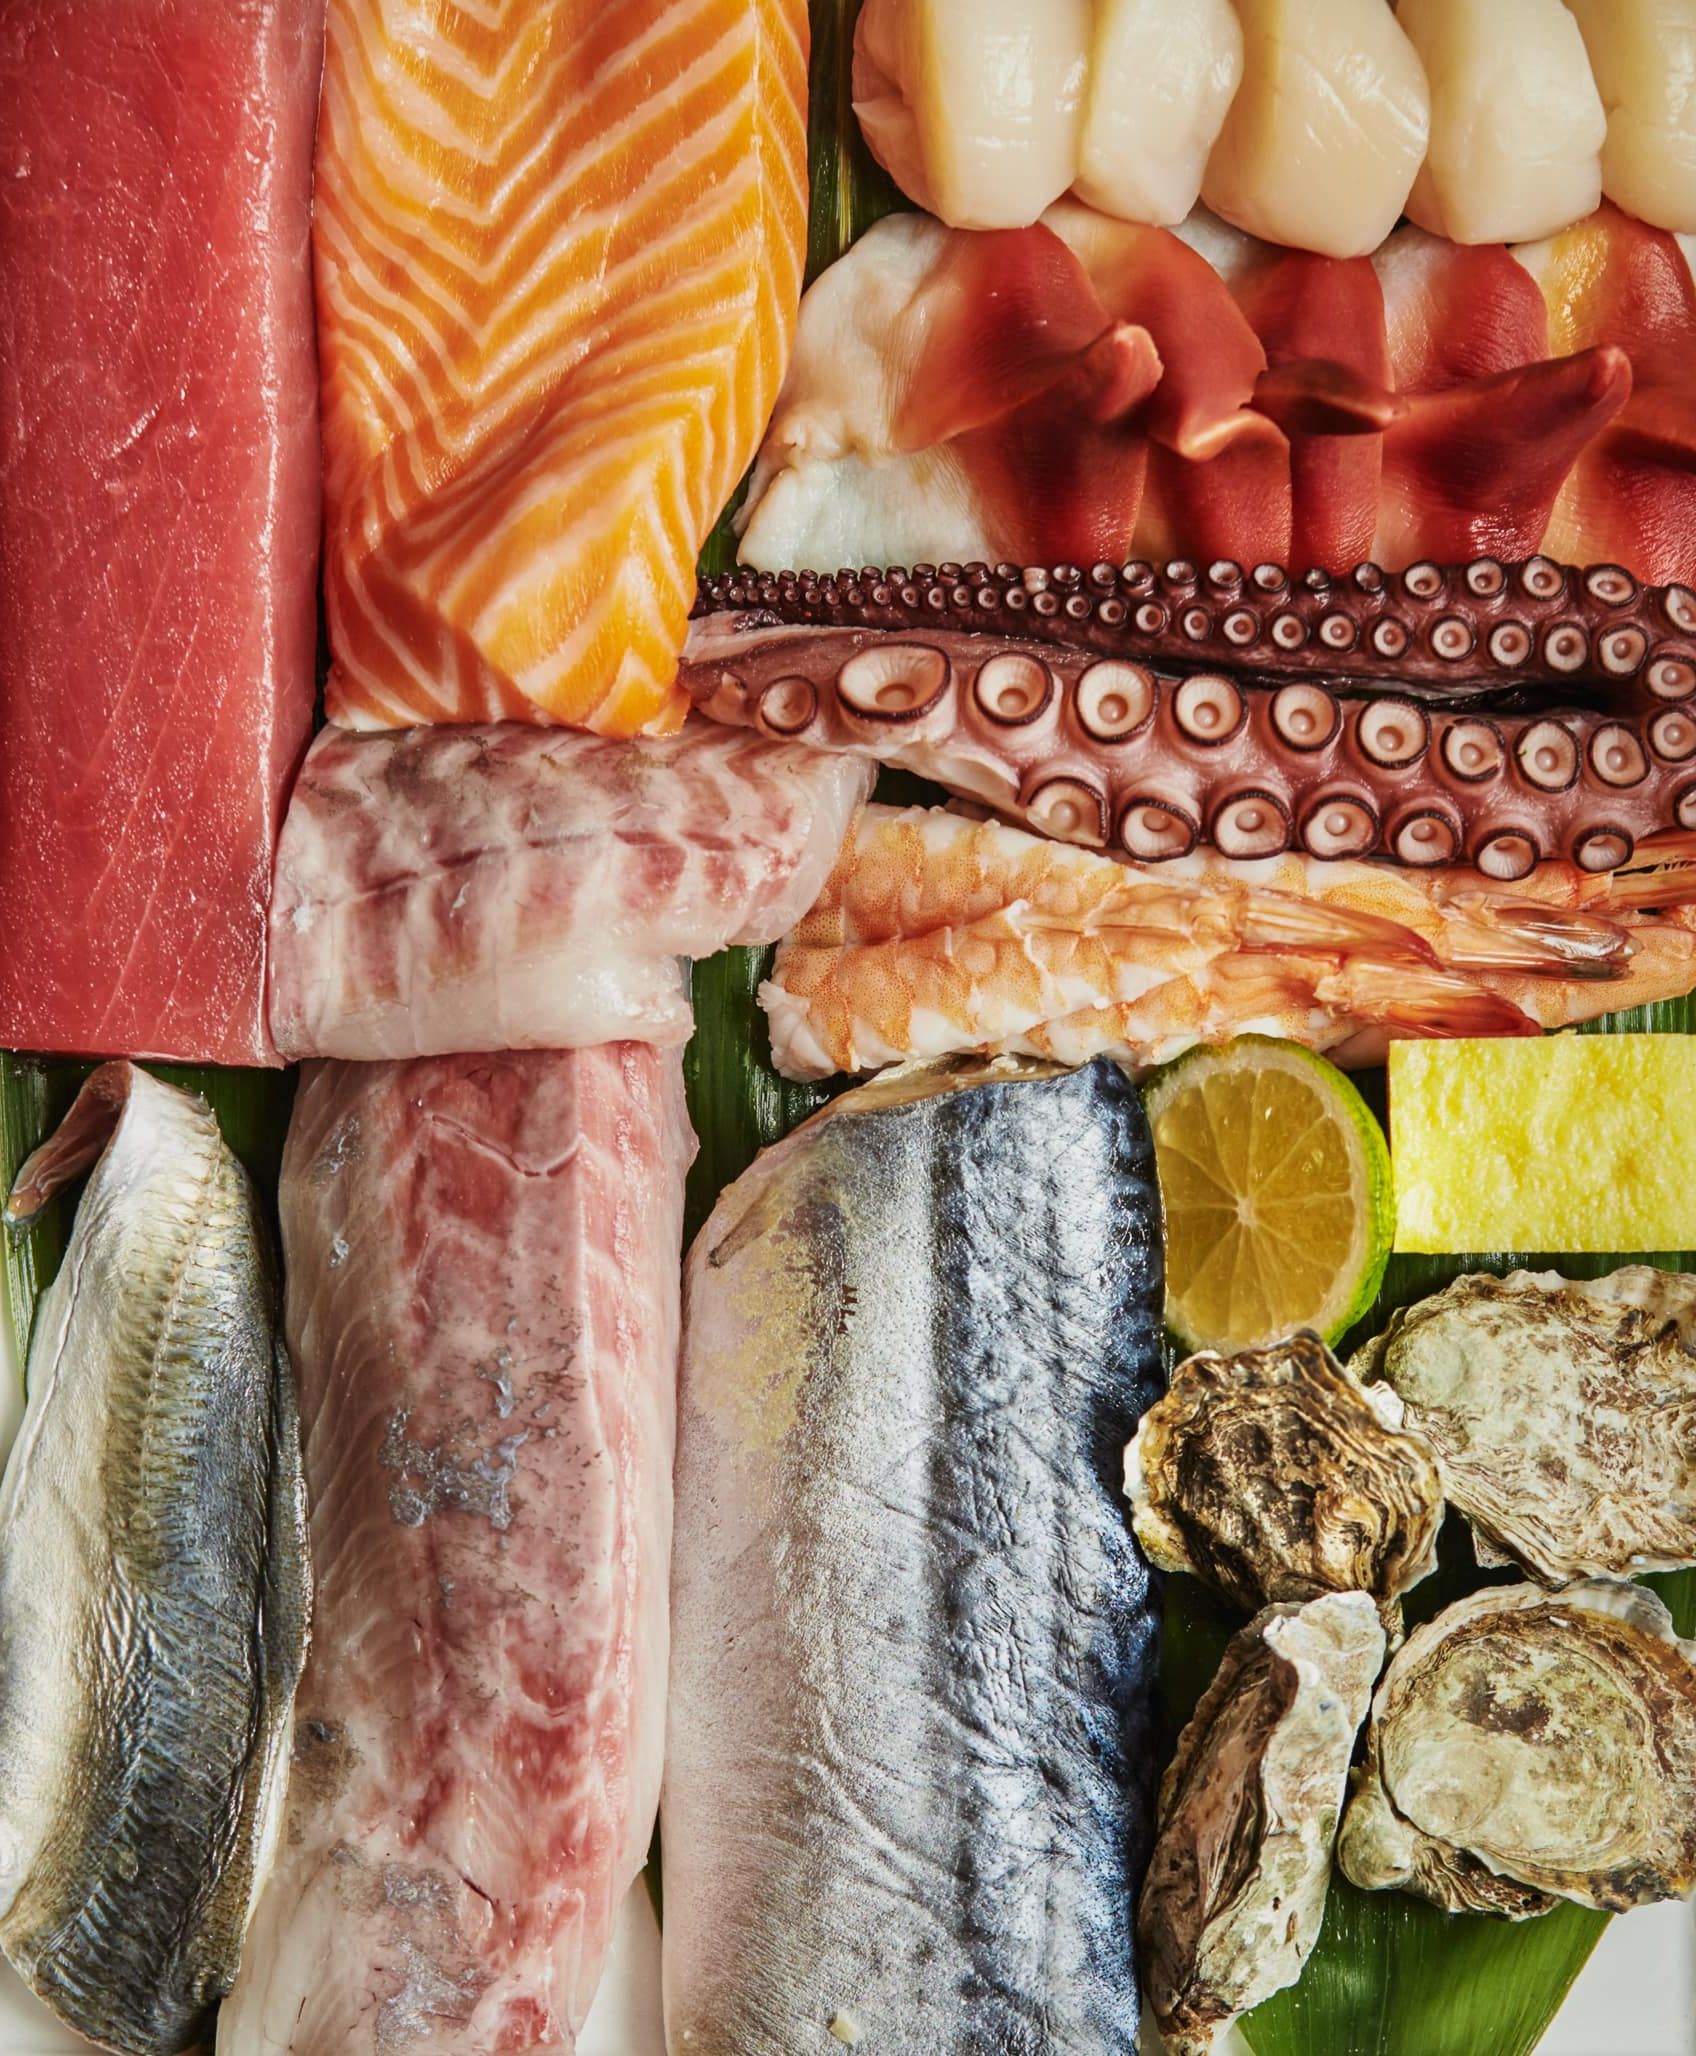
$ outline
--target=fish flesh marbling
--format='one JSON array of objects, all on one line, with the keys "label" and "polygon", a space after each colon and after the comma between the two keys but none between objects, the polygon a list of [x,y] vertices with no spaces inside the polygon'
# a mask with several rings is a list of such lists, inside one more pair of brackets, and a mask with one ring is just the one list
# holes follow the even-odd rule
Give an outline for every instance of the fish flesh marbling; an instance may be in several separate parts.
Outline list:
[{"label": "fish flesh marbling", "polygon": [[0,899],[31,927],[29,946],[0,949],[0,1047],[236,1065],[276,1063],[264,1023],[266,905],[283,797],[311,731],[315,689],[320,470],[310,254],[312,152],[323,47],[324,0],[9,0],[0,10],[0,366]]},{"label": "fish flesh marbling", "polygon": [[61,1269],[39,1304],[25,1417],[0,1490],[0,1947],[37,1994],[78,2033],[129,2056],[173,2056],[197,2041],[234,1974],[253,1901],[280,1831],[293,1695],[304,1651],[310,1590],[294,1386],[281,1339],[277,1284],[254,1191],[203,1102],[124,1062],[94,1072],[58,1133],[23,1165],[6,1210],[7,1225],[24,1224],[71,1179],[94,1162]]},{"label": "fish flesh marbling", "polygon": [[661,1771],[682,1191],[691,1151],[678,1052],[629,1043],[576,1051],[307,1067],[293,1117],[281,1183],[289,1330],[299,1368],[317,1594],[313,1651],[299,1695],[285,1845],[260,1904],[238,1982],[219,2019],[221,2056],[497,2056],[571,2049],[591,2002],[622,1895],[647,1855]]},{"label": "fish flesh marbling", "polygon": [[696,557],[761,436],[787,360],[801,284],[807,205],[805,110],[808,16],[802,0],[497,0],[466,7],[425,0],[331,0],[313,231],[323,363],[327,509],[326,603],[335,667],[326,690],[330,718],[360,728],[512,717],[626,734],[676,729],[688,705],[672,682],[693,591]]},{"label": "fish flesh marbling", "polygon": [[908,2056],[1133,2056],[1139,2025],[1130,1922],[1153,1806],[1154,1603],[1118,1489],[1119,1448],[1160,1385],[1161,1234],[1151,1143],[1137,1091],[1111,1063],[1066,1074],[1038,1065],[932,1067],[850,1092],[764,1155],[721,1199],[690,1253],[679,1422],[672,1668],[663,1823],[666,2022],[672,2056],[784,2056],[843,2044]]},{"label": "fish flesh marbling", "polygon": [[622,742],[507,723],[357,736],[326,728],[313,744],[284,823],[272,909],[271,1029],[287,1055],[372,1059],[505,1048],[576,1047],[624,1038],[673,1044],[687,1039],[693,1022],[680,959],[777,939],[813,904],[871,781],[869,766],[696,722],[678,736]]}]

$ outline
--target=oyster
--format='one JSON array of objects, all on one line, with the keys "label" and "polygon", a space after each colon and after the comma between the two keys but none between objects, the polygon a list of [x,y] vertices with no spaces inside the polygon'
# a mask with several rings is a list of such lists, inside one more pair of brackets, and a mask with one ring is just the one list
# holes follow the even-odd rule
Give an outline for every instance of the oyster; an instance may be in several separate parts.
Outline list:
[{"label": "oyster", "polygon": [[1432,1568],[1443,1508],[1438,1468],[1423,1442],[1400,1431],[1400,1404],[1388,1387],[1368,1395],[1315,1335],[1304,1331],[1275,1346],[1232,1354],[1198,1353],[1174,1370],[1168,1392],[1145,1414],[1125,1459],[1136,1537],[1156,1566],[1195,1574],[1248,1612],[1271,1602],[1306,1600],[1325,1592],[1371,1592],[1392,1635],[1399,1637],[1399,1595]]},{"label": "oyster", "polygon": [[1392,1319],[1387,1331],[1355,1356],[1350,1367],[1363,1379],[1383,1379],[1403,1401],[1407,1424],[1429,1441],[1439,1460],[1446,1497],[1470,1520],[1481,1563],[1515,1562],[1546,1584],[1696,1564],[1696,1277],[1633,1265],[1595,1282],[1570,1282],[1555,1274],[1470,1275]]},{"label": "oyster", "polygon": [[1204,2056],[1234,2017],[1296,1980],[1320,1930],[1349,1762],[1386,1646],[1371,1596],[1349,1592],[1266,1609],[1234,1637],[1180,1740],[1161,1787],[1156,1842],[1137,1913],[1137,1936],[1146,1992],[1171,2056]]},{"label": "oyster", "polygon": [[1490,1588],[1463,1599],[1414,1632],[1388,1669],[1374,1700],[1365,1759],[1343,1825],[1337,1853],[1346,1876],[1363,1889],[1403,1888],[1449,1908],[1525,1917],[1548,1909],[1558,1897],[1612,1912],[1689,1893],[1696,1882],[1696,1643],[1679,1640],[1666,1607],[1648,1589],[1626,1582],[1592,1579],[1552,1594],[1532,1584]]}]

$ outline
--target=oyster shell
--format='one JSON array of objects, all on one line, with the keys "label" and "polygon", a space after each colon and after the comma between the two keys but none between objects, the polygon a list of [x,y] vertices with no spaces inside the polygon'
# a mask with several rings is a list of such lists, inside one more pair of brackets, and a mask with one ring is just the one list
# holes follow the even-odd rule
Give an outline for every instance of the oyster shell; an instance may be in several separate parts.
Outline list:
[{"label": "oyster shell", "polygon": [[1343,1825],[1337,1853],[1346,1876],[1363,1889],[1404,1888],[1451,1910],[1487,1911],[1519,1918],[1546,1910],[1559,1897],[1613,1912],[1689,1893],[1696,1882],[1696,1643],[1679,1640],[1666,1607],[1649,1590],[1627,1582],[1592,1579],[1552,1594],[1532,1584],[1490,1588],[1463,1599],[1414,1632],[1388,1669],[1374,1699],[1365,1757]]},{"label": "oyster shell", "polygon": [[1383,1379],[1403,1401],[1407,1424],[1429,1441],[1439,1460],[1446,1497],[1469,1519],[1481,1563],[1514,1562],[1547,1584],[1696,1564],[1696,1277],[1633,1265],[1597,1282],[1567,1281],[1555,1273],[1465,1276],[1434,1297],[1395,1314],[1385,1333],[1356,1355],[1350,1367],[1361,1379]]},{"label": "oyster shell", "polygon": [[1266,1609],[1234,1637],[1182,1736],[1160,1791],[1157,1838],[1137,1912],[1137,1939],[1145,1989],[1171,2056],[1204,2056],[1233,2018],[1296,1980],[1320,1930],[1349,1762],[1386,1647],[1372,1597],[1350,1592]]},{"label": "oyster shell", "polygon": [[1178,1366],[1162,1399],[1144,1415],[1126,1455],[1126,1481],[1137,1539],[1156,1566],[1197,1575],[1248,1612],[1271,1602],[1307,1600],[1325,1592],[1370,1591],[1392,1635],[1399,1638],[1399,1595],[1431,1569],[1443,1511],[1438,1466],[1422,1441],[1400,1431],[1400,1405],[1388,1387],[1368,1395],[1315,1335],[1303,1330],[1281,1344],[1228,1356],[1202,1352]]}]

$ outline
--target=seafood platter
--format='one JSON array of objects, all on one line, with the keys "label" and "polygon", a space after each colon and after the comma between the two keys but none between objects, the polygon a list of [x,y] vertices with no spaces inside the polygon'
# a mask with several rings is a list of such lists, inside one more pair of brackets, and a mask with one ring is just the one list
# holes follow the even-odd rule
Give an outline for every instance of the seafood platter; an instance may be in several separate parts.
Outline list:
[{"label": "seafood platter", "polygon": [[1696,0],[17,0],[0,0],[0,1459],[0,2051],[170,2056],[1207,2056],[1530,2056],[1610,1920],[1696,1889]]}]

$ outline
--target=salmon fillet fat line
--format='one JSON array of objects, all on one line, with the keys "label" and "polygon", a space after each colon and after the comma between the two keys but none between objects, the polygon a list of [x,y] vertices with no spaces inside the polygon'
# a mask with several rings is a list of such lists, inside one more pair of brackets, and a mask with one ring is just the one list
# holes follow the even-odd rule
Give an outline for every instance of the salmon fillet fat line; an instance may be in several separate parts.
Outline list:
[{"label": "salmon fillet fat line", "polygon": [[334,667],[326,702],[333,721],[364,728],[519,717],[619,734],[675,730],[687,704],[673,682],[701,546],[751,457],[782,382],[799,298],[806,228],[806,9],[800,0],[520,0],[471,9],[413,0],[331,0],[318,158],[315,226],[327,494],[326,589]]}]

